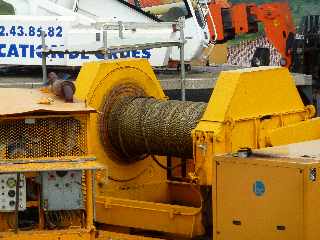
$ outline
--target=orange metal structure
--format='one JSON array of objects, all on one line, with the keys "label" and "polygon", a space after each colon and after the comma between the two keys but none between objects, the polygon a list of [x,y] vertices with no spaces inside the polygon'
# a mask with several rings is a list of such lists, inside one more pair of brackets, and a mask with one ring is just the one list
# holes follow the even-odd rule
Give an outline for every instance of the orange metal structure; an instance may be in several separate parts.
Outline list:
[{"label": "orange metal structure", "polygon": [[[209,30],[211,37],[211,39],[215,39],[217,41],[224,41],[226,38],[227,40],[226,33],[224,26],[224,22],[223,15],[222,13],[223,9],[230,9],[231,5],[229,5],[225,3],[211,3],[209,6],[209,8],[213,21],[212,23],[210,16],[207,16],[207,21]],[[216,29],[216,37],[215,35],[214,26]]]},{"label": "orange metal structure", "polygon": [[233,38],[237,35],[256,32],[258,31],[258,22],[261,22],[264,26],[266,36],[269,40],[280,53],[285,61],[283,65],[287,66],[291,66],[291,55],[287,48],[287,41],[295,32],[295,27],[288,2],[283,2],[267,3],[260,5],[242,3],[228,6],[225,2],[220,3],[216,1],[209,4],[209,9],[213,19],[217,34],[216,38],[214,28],[209,16],[207,18],[209,30],[212,38],[218,41],[225,41]]},{"label": "orange metal structure", "polygon": [[[147,7],[161,5],[165,3],[163,3],[164,1],[162,0],[147,0],[143,1],[139,1],[140,5],[142,8]],[[135,4],[135,2],[136,1],[132,0],[127,1],[131,4]]]}]

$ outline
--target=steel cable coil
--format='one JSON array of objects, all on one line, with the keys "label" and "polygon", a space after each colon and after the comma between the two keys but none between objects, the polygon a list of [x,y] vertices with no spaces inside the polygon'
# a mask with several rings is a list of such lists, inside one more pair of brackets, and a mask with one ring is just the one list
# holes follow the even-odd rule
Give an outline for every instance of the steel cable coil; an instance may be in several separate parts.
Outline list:
[{"label": "steel cable coil", "polygon": [[202,116],[206,108],[206,103],[170,100],[159,100],[152,98],[130,96],[126,96],[118,99],[114,102],[111,110],[106,118],[107,132],[110,144],[126,159],[137,159],[149,154],[164,156],[172,156],[188,158],[192,157],[193,151],[193,142],[191,133],[198,123]]}]

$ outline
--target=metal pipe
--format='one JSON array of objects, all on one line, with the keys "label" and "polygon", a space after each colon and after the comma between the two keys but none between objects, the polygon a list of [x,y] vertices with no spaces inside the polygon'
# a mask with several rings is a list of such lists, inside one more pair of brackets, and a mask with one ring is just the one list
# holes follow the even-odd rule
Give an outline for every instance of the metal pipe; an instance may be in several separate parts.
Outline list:
[{"label": "metal pipe", "polygon": [[[92,170],[92,190],[93,188],[92,195],[93,203],[97,202],[96,201],[96,187],[95,189],[96,183],[95,181],[96,177],[95,179],[96,174],[96,170]],[[93,220],[96,221],[96,207],[94,203],[93,206]]]},{"label": "metal pipe", "polygon": [[177,2],[173,3],[169,3],[158,5],[151,6],[143,8],[144,11],[149,12],[155,15],[162,15],[166,13],[171,9],[174,8],[178,8],[182,9],[186,7],[184,2]]},{"label": "metal pipe", "polygon": [[73,96],[75,92],[76,89],[74,83],[70,81],[62,80],[57,80],[53,82],[52,86],[52,90],[55,95],[59,96],[64,98],[66,102],[73,102]]},{"label": "metal pipe", "polygon": [[124,39],[124,37],[123,33],[124,29],[123,22],[122,21],[118,21],[119,27],[118,25],[119,29],[119,37],[120,39]]},{"label": "metal pipe", "polygon": [[72,82],[68,81],[63,81],[62,84],[62,93],[66,102],[71,102],[69,103],[73,102],[73,96],[75,92],[75,86]]},{"label": "metal pipe", "polygon": [[185,19],[186,18],[183,17],[179,18],[179,22],[180,40],[180,58],[181,82],[181,100],[184,101],[186,100],[186,96],[185,81],[185,65],[184,54],[185,40],[184,29],[185,23]]},{"label": "metal pipe", "polygon": [[15,232],[17,233],[19,229],[19,206],[20,190],[20,173],[17,173],[16,187],[16,191],[15,206]]},{"label": "metal pipe", "polygon": [[53,72],[50,72],[48,76],[49,82],[52,88],[52,92],[56,95],[64,98],[66,102],[73,102],[73,96],[75,92],[76,89],[74,83],[71,81],[59,79],[57,75]]},{"label": "metal pipe", "polygon": [[41,31],[42,50],[42,64],[43,84],[46,85],[48,84],[47,74],[46,61],[46,53],[45,36],[45,31]]},{"label": "metal pipe", "polygon": [[91,194],[89,194],[93,192],[92,172],[92,171],[93,170],[87,170],[85,171],[86,183],[86,192],[87,190],[86,199],[86,228],[89,229],[93,227],[93,195]]},{"label": "metal pipe", "polygon": [[107,43],[108,45],[107,38],[108,34],[107,33],[107,28],[104,28],[103,31],[103,40],[105,53],[104,54],[104,60],[107,60],[108,58],[108,47]]}]

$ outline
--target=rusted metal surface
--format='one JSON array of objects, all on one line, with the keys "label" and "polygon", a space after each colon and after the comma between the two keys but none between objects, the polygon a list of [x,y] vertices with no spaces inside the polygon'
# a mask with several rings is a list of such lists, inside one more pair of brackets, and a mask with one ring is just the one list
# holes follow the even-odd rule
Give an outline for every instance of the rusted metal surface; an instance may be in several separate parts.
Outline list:
[{"label": "rusted metal surface", "polygon": [[75,92],[75,87],[74,83],[70,81],[60,80],[55,80],[52,85],[52,89],[53,93],[60,97],[62,97],[64,98],[66,102],[73,102],[73,96]]},{"label": "rusted metal surface", "polygon": [[56,95],[63,98],[67,102],[73,102],[73,96],[75,92],[76,88],[73,82],[68,80],[59,79],[59,78],[56,73],[52,72],[51,71],[48,75],[48,79],[49,83],[51,86],[52,92]]}]

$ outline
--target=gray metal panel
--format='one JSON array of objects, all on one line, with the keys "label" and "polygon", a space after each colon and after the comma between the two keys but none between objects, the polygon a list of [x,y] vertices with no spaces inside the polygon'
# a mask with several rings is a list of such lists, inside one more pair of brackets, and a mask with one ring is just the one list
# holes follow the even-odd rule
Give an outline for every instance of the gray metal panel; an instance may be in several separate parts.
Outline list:
[{"label": "gray metal panel", "polygon": [[48,211],[63,210],[71,210],[82,209],[84,206],[83,202],[82,183],[82,171],[67,171],[63,172],[62,171],[58,172],[45,172],[41,173],[42,179],[42,190],[43,208]]},{"label": "gray metal panel", "polygon": [[[16,193],[17,175],[18,174],[15,173],[11,174],[0,174],[0,212],[11,212],[15,211]],[[20,183],[19,204],[19,211],[22,211],[26,209],[26,180],[24,175],[20,173]]]}]

